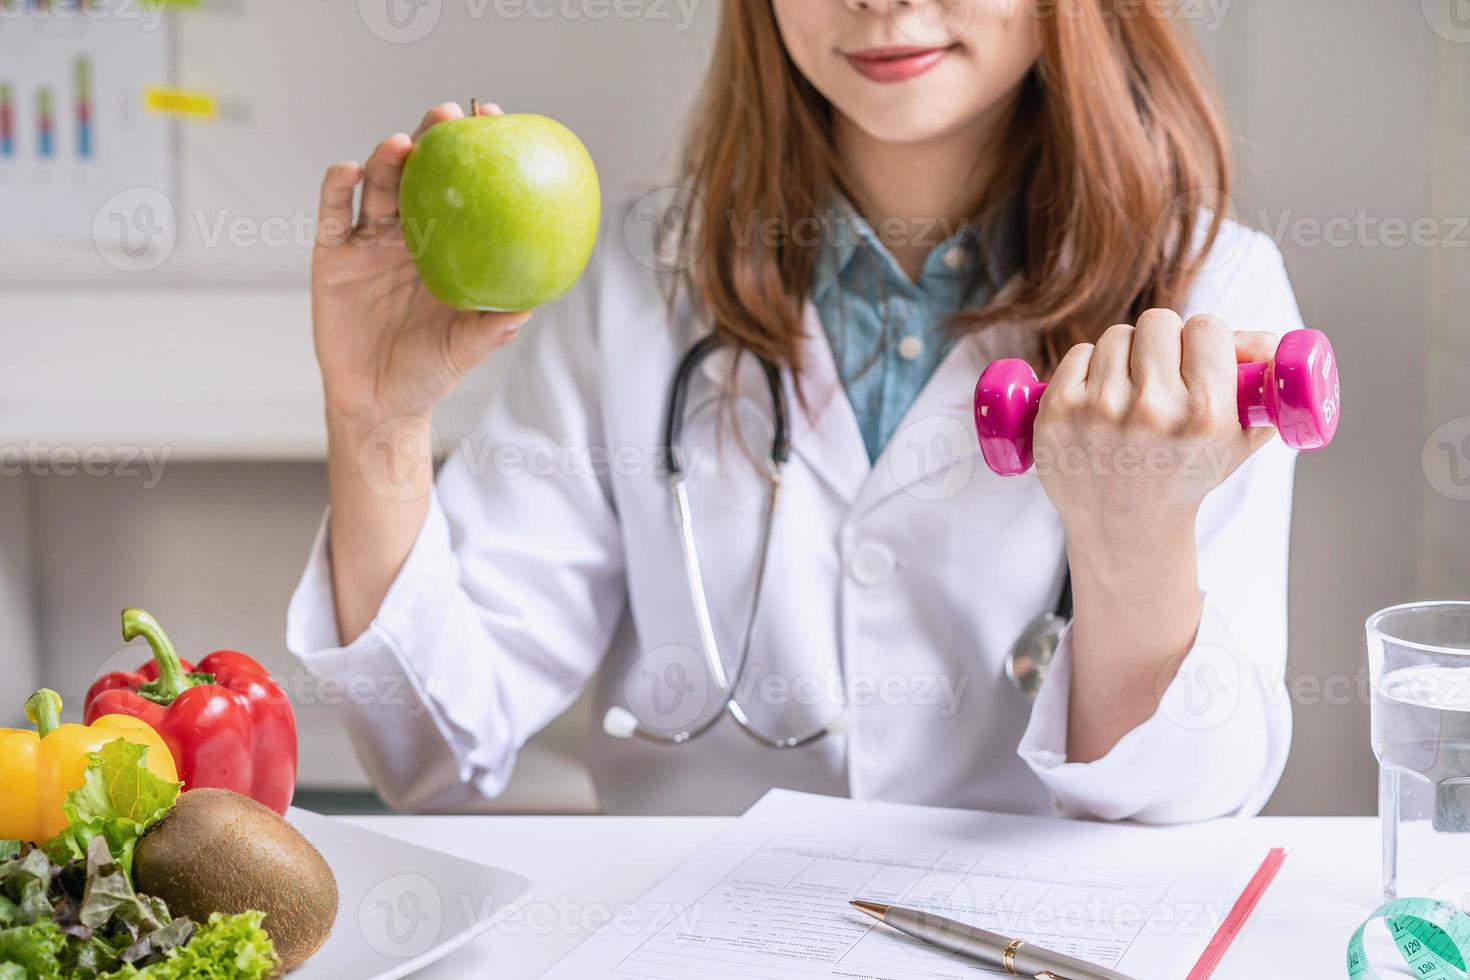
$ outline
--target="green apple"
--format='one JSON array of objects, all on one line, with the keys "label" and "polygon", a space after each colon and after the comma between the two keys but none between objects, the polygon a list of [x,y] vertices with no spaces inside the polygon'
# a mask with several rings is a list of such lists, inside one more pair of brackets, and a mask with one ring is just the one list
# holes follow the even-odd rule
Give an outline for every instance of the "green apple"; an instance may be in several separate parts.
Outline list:
[{"label": "green apple", "polygon": [[406,243],[424,283],[437,298],[454,308],[519,311],[549,303],[568,292],[585,269],[593,249],[600,220],[600,187],[593,160],[577,136],[557,121],[533,113],[467,117],[435,124],[421,137],[407,159],[401,181],[400,209]]}]

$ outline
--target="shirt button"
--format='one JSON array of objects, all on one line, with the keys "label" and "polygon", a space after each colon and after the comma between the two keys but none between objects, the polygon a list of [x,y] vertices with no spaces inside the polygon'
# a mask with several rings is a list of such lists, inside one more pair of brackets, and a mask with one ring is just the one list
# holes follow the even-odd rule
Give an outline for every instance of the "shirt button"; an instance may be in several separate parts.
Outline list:
[{"label": "shirt button", "polygon": [[865,586],[876,586],[888,580],[893,574],[897,564],[895,554],[885,546],[873,543],[862,544],[849,559],[848,572],[857,584]]},{"label": "shirt button", "polygon": [[904,360],[913,361],[919,358],[924,350],[924,344],[921,338],[915,335],[908,335],[902,338],[897,351]]},{"label": "shirt button", "polygon": [[966,251],[964,247],[960,245],[955,245],[948,248],[944,253],[942,257],[943,262],[949,269],[954,270],[959,268],[964,264],[966,257]]}]

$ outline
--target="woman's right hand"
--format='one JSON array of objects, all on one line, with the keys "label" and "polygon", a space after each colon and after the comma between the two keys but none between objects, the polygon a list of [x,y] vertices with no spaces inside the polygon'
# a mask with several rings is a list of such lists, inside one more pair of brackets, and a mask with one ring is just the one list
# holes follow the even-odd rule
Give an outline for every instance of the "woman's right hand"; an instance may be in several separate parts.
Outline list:
[{"label": "woman's right hand", "polygon": [[[378,145],[364,166],[354,163],[334,164],[324,178],[312,274],[314,340],[326,395],[330,508],[328,542],[339,632],[345,644],[369,626],[419,535],[428,511],[433,478],[431,411],[469,371],[510,340],[530,315],[455,310],[438,301],[427,289],[413,263],[399,220],[399,189],[403,168],[415,141],[434,124],[464,116],[459,106],[448,102],[428,112],[413,137],[398,133]],[[354,189],[363,183],[359,213],[353,218]],[[500,114],[497,106],[484,105],[480,114]]]},{"label": "woman's right hand", "polygon": [[[464,116],[459,105],[447,102],[429,111],[412,137],[399,133],[379,143],[364,166],[354,162],[334,164],[324,176],[312,270],[312,307],[315,347],[322,375],[329,416],[371,426],[396,419],[428,417],[434,406],[495,349],[506,344],[531,314],[455,310],[436,299],[424,285],[412,261],[399,220],[399,190],[403,167],[415,141],[432,125]],[[353,220],[354,189],[363,183],[359,213]],[[480,105],[480,115],[501,114],[497,105]]]}]

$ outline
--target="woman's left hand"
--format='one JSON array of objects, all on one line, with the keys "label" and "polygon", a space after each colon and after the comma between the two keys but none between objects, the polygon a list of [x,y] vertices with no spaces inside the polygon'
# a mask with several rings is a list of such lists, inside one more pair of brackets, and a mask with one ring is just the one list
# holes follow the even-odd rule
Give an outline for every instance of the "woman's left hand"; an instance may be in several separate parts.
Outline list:
[{"label": "woman's left hand", "polygon": [[1074,346],[1060,362],[1042,399],[1035,428],[1035,456],[1041,484],[1064,521],[1071,549],[1132,552],[1142,542],[1167,540],[1187,530],[1192,537],[1196,514],[1205,496],[1275,434],[1271,428],[1242,430],[1237,415],[1236,363],[1269,360],[1278,340],[1270,333],[1232,333],[1223,321],[1211,316],[1193,316],[1187,323],[1171,310],[1147,310],[1135,325],[1113,325],[1096,343]]},{"label": "woman's left hand", "polygon": [[1035,458],[1042,485],[1064,521],[1074,594],[1073,647],[1067,750],[1069,761],[1086,763],[1101,758],[1127,733],[1151,717],[1195,639],[1202,608],[1195,544],[1195,520],[1204,497],[1274,435],[1272,428],[1242,430],[1237,411],[1237,362],[1266,360],[1274,354],[1277,338],[1267,333],[1232,333],[1218,317],[1198,316],[1185,323],[1171,310],[1149,310],[1133,325],[1112,326],[1095,345],[1077,345],[1063,358],[1041,400],[1035,430]]}]

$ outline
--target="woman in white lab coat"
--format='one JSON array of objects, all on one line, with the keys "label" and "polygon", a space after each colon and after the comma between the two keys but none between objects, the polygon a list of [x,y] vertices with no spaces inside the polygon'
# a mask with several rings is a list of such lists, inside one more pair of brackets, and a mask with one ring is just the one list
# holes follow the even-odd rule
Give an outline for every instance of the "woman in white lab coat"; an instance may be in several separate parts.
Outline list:
[{"label": "woman in white lab coat", "polygon": [[[740,699],[752,724],[774,737],[832,725],[832,733],[795,749],[763,747],[725,715],[703,736],[676,747],[593,732],[585,755],[608,812],[737,812],[774,786],[892,801],[1166,822],[1257,811],[1275,787],[1290,743],[1290,708],[1278,691],[1285,665],[1285,585],[1293,458],[1267,430],[1241,431],[1235,409],[1235,362],[1269,358],[1277,334],[1301,326],[1281,258],[1269,239],[1220,218],[1228,181],[1224,136],[1183,30],[1152,4],[1123,10],[1110,0],[726,0],[705,95],[688,138],[682,200],[650,243],[642,214],[611,213],[589,271],[574,293],[518,335],[529,314],[455,313],[426,294],[397,235],[397,183],[414,136],[390,136],[366,160],[327,171],[313,278],[314,328],[329,415],[331,508],[290,612],[289,645],[310,669],[347,690],[346,722],[377,788],[397,808],[448,808],[500,793],[525,742],[593,685],[594,713],[628,710],[650,731],[675,733],[720,713],[725,699],[710,678],[669,494],[663,430],[674,368],[697,339],[712,333],[724,342],[691,378],[681,438],[713,638],[731,670],[745,640],[770,485],[764,475],[773,408],[757,355],[779,366],[792,439]],[[974,381],[992,359],[1022,355],[1052,378],[1037,424],[1038,471],[1002,479],[982,465],[968,413]],[[475,431],[451,451],[436,484],[425,457],[432,408],[474,367],[490,356],[509,361]],[[1070,569],[1072,620],[1034,705],[1007,679],[1006,658],[1026,625],[1054,606]],[[461,113],[447,104],[429,112],[419,130]]]}]

